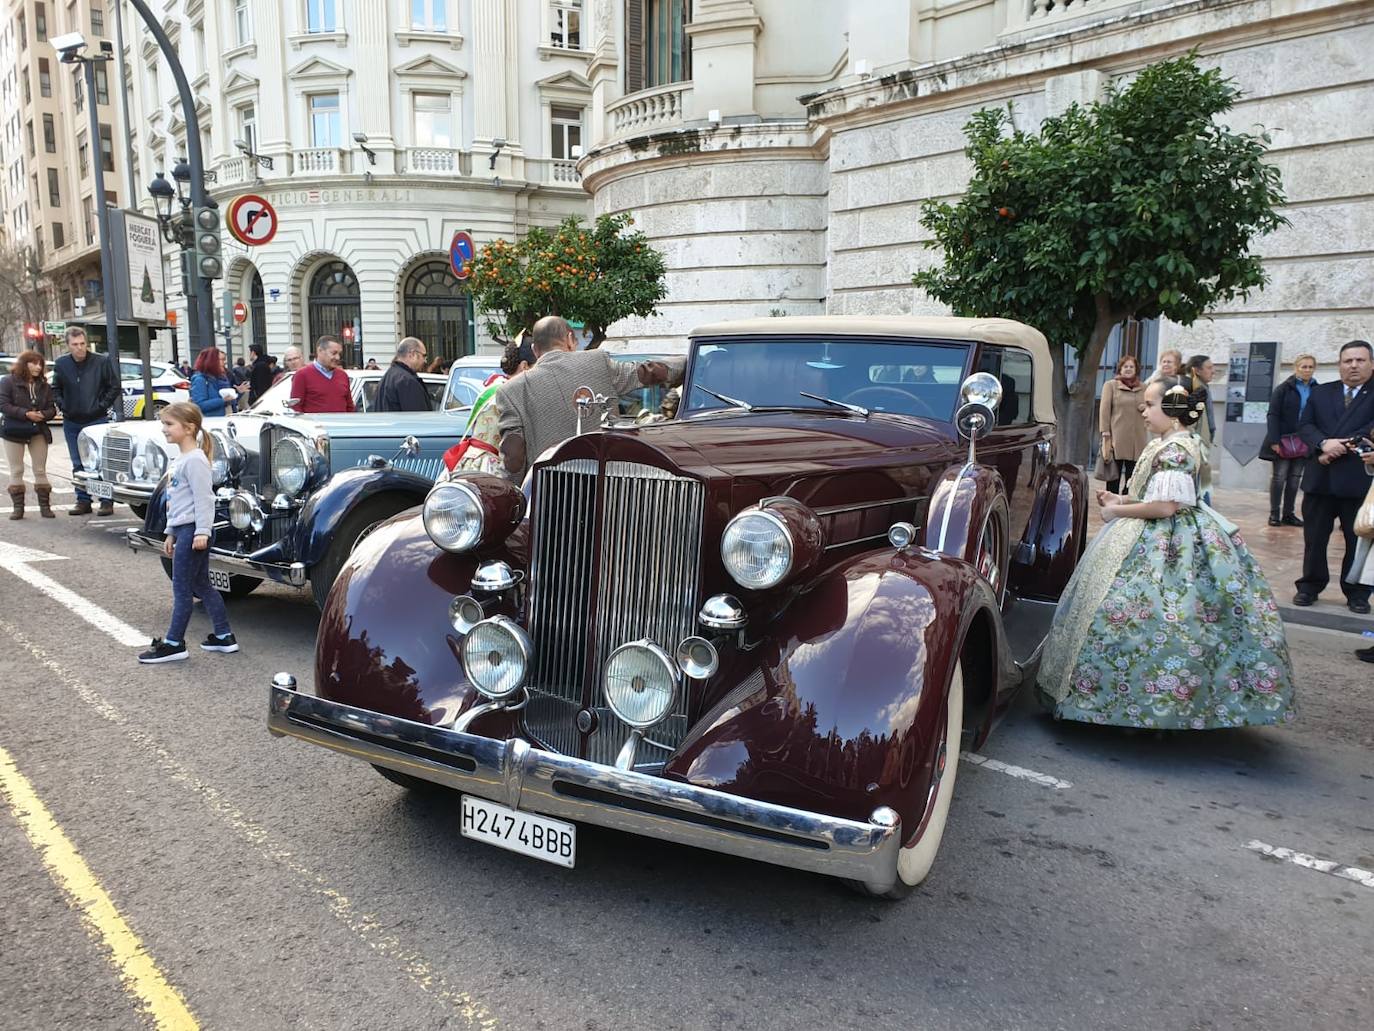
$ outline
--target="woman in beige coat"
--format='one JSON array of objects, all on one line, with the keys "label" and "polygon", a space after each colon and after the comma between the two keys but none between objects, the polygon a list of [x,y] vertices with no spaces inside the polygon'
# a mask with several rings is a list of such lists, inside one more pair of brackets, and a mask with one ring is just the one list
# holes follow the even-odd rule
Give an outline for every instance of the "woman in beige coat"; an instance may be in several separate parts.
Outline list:
[{"label": "woman in beige coat", "polygon": [[1109,493],[1116,494],[1122,479],[1129,483],[1137,459],[1148,442],[1149,434],[1139,408],[1143,398],[1144,385],[1138,379],[1138,362],[1134,356],[1126,355],[1118,362],[1115,377],[1104,384],[1099,408],[1099,424],[1101,431],[1101,452],[1104,458],[1115,459],[1118,466],[1118,478],[1108,481],[1106,487]]}]

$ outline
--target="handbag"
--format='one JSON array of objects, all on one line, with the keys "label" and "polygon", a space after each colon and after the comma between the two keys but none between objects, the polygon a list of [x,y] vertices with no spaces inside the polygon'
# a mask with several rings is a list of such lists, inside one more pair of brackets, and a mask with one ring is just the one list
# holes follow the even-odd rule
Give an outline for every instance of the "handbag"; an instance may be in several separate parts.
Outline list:
[{"label": "handbag", "polygon": [[1354,525],[1354,533],[1360,538],[1374,539],[1374,481],[1371,485],[1357,513]]},{"label": "handbag", "polygon": [[1305,459],[1309,453],[1307,444],[1296,434],[1287,434],[1280,437],[1278,444],[1278,457],[1285,460]]},{"label": "handbag", "polygon": [[1094,478],[1106,482],[1111,482],[1120,479],[1119,465],[1115,457],[1107,457],[1105,451],[1101,451],[1098,456],[1094,471]]},{"label": "handbag", "polygon": [[[0,436],[15,442],[24,442],[43,431],[44,423],[35,422],[26,418],[14,418],[6,414],[0,420]],[[36,397],[30,388],[29,401],[29,411],[40,411]]]}]

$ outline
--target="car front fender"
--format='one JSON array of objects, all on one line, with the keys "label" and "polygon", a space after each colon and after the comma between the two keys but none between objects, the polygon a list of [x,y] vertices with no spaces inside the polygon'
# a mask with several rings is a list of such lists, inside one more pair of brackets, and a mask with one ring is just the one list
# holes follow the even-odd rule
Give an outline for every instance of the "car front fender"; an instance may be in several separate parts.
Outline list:
[{"label": "car front fender", "polygon": [[318,489],[312,493],[300,512],[293,535],[295,560],[310,568],[323,559],[341,522],[362,503],[371,498],[389,494],[410,502],[403,507],[421,504],[433,485],[431,480],[413,473],[389,467],[379,469],[358,467],[337,471]]},{"label": "car front fender", "polygon": [[1047,467],[1037,479],[1032,509],[1023,540],[1016,549],[1011,571],[1011,581],[1019,596],[1049,601],[1057,600],[1070,579],[1086,545],[1088,533],[1087,504],[1089,485],[1086,472],[1076,465],[1062,463]]},{"label": "car front fender", "polygon": [[[900,816],[907,836],[920,825],[938,765],[948,690],[966,641],[976,640],[983,659],[1001,652],[1001,627],[992,590],[967,562],[926,552],[885,549],[836,566],[793,602],[749,655],[749,665],[731,664],[739,685],[699,721],[665,771],[670,777],[756,799],[853,819],[868,819],[878,806],[891,806]],[[965,662],[964,679],[1004,676],[1000,662]]]}]

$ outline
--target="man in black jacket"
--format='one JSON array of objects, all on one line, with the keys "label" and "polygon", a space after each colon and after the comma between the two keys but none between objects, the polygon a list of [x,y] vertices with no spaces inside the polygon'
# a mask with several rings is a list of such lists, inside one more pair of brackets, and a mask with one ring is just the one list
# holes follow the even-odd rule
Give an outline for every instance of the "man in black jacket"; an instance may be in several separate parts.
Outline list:
[{"label": "man in black jacket", "polygon": [[254,343],[248,346],[253,359],[249,374],[249,405],[253,404],[269,389],[272,384],[275,373],[267,356],[265,345]]},{"label": "man in black jacket", "polygon": [[[77,438],[83,428],[108,422],[108,410],[121,402],[121,385],[114,362],[107,356],[90,351],[85,330],[77,326],[68,327],[66,338],[69,353],[55,360],[53,389],[55,401],[62,411],[64,433],[74,471],[82,468]],[[68,515],[89,515],[93,511],[90,495],[78,485],[75,506],[67,510]],[[108,516],[113,514],[113,502],[102,498],[97,515]]]},{"label": "man in black jacket", "polygon": [[402,412],[429,411],[433,408],[425,385],[417,374],[426,365],[427,355],[424,343],[417,338],[407,337],[398,344],[393,361],[381,380],[377,394],[375,410],[381,412]]},{"label": "man in black jacket", "polygon": [[1341,585],[1351,612],[1369,614],[1370,587],[1345,582],[1356,550],[1354,520],[1371,483],[1367,465],[1346,443],[1347,439],[1367,437],[1374,427],[1374,350],[1367,341],[1357,340],[1342,346],[1339,357],[1340,381],[1314,385],[1297,430],[1311,454],[1303,481],[1304,562],[1302,576],[1296,583],[1295,606],[1311,606],[1329,582],[1328,545],[1335,521],[1339,520],[1345,541],[1345,553],[1341,568]]}]

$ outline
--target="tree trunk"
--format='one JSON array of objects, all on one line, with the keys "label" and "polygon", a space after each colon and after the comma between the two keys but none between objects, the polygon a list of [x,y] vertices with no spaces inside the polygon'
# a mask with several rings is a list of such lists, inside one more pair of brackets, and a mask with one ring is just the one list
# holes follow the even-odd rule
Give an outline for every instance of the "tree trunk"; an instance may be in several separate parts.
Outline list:
[{"label": "tree trunk", "polygon": [[586,350],[598,349],[600,345],[606,338],[605,326],[591,326],[592,333]]},{"label": "tree trunk", "polygon": [[1098,296],[1096,321],[1087,343],[1079,358],[1078,371],[1075,381],[1067,390],[1067,411],[1055,413],[1060,416],[1057,452],[1058,460],[1086,467],[1090,459],[1093,430],[1093,418],[1096,401],[1096,378],[1102,355],[1113,328],[1129,314],[1113,308],[1106,296]]}]

